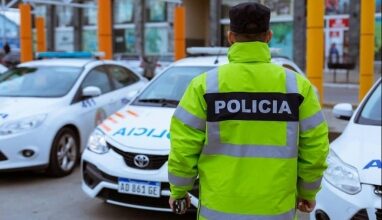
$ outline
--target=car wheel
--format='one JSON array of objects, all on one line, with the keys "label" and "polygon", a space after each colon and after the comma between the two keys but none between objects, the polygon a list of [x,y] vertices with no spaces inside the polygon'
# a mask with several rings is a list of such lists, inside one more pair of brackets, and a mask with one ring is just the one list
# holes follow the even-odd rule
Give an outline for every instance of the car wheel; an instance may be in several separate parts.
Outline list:
[{"label": "car wheel", "polygon": [[78,137],[72,129],[65,127],[60,130],[57,134],[55,138],[51,147],[50,160],[48,170],[48,174],[55,177],[60,177],[68,175],[72,172],[77,164],[79,156],[79,144]]}]

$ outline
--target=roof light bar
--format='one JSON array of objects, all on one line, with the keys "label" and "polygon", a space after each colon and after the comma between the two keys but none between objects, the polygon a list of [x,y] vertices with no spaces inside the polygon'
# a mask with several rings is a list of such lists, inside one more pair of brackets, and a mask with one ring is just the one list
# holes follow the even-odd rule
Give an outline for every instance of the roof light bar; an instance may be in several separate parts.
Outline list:
[{"label": "roof light bar", "polygon": [[196,55],[200,54],[209,55],[223,55],[228,53],[228,47],[189,47],[191,48],[187,48],[187,53],[191,55]]},{"label": "roof light bar", "polygon": [[105,53],[101,52],[93,52],[95,53],[89,52],[40,52],[36,54],[36,58],[38,59],[49,58],[88,58],[103,57]]}]

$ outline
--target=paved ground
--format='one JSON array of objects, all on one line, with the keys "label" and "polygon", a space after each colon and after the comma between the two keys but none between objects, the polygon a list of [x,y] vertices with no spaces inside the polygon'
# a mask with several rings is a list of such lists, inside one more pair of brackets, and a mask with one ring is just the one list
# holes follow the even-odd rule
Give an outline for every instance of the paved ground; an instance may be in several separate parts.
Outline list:
[{"label": "paved ground", "polygon": [[[180,216],[169,213],[164,213],[133,209],[111,205],[107,204],[100,200],[87,197],[80,187],[81,178],[79,168],[77,168],[73,174],[67,177],[58,179],[47,177],[43,174],[27,172],[10,173],[0,174],[0,197],[2,200],[0,204],[0,219],[3,220],[95,220],[154,220],[174,220],[178,219],[185,220],[192,220],[196,219],[196,214],[189,214],[184,216]],[[304,220],[308,220],[308,215],[299,213],[299,219]]]},{"label": "paved ground", "polygon": [[120,220],[124,219],[135,220],[149,220],[154,219],[159,220],[178,219],[187,220],[196,219],[194,215],[179,216],[169,213],[163,213],[138,210],[122,207],[107,204],[100,200],[87,197],[80,187],[81,180],[79,167],[73,174],[67,177],[57,179],[48,177],[42,174],[27,172],[10,173],[0,174],[0,197],[2,201],[0,203],[0,219],[3,220],[94,220],[112,220],[116,219]]}]

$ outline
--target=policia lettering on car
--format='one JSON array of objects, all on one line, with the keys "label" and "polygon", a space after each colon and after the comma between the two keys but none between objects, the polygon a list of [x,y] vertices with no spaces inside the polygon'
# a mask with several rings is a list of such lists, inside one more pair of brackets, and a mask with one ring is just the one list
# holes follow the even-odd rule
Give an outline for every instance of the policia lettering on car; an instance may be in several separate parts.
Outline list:
[{"label": "policia lettering on car", "polygon": [[208,93],[204,96],[208,106],[207,109],[207,120],[210,121],[237,120],[262,120],[297,121],[299,120],[298,113],[299,106],[303,99],[303,97],[299,94],[287,93],[289,94],[277,93],[255,93],[234,92],[230,93]]}]

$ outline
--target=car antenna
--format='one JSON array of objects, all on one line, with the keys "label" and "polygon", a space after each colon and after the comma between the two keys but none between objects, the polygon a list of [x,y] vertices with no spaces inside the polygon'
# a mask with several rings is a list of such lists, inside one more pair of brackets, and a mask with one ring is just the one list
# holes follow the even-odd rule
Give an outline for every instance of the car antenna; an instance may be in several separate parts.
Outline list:
[{"label": "car antenna", "polygon": [[219,62],[219,60],[218,59],[221,54],[222,49],[220,48],[217,54],[216,58],[214,62],[214,64],[218,64]]}]

